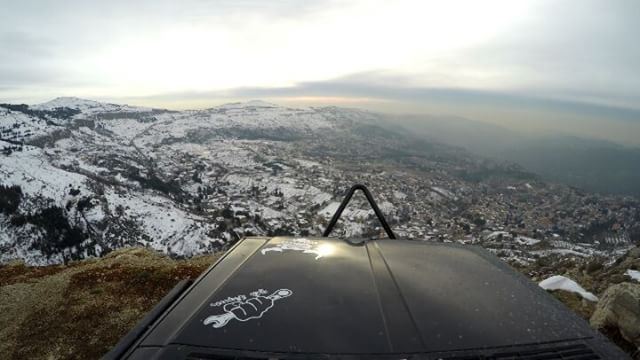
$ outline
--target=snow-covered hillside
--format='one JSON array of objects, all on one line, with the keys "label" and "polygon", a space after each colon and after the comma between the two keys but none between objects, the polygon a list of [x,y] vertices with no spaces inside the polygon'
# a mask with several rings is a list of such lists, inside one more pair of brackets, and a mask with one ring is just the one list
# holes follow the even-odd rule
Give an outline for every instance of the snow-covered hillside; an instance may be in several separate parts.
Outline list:
[{"label": "snow-covered hillside", "polygon": [[[616,256],[636,240],[638,202],[621,203],[619,199],[580,194],[569,188],[541,182],[513,166],[487,163],[457,148],[427,142],[379,126],[381,115],[365,111],[332,107],[316,108],[289,108],[259,101],[228,104],[204,110],[174,111],[105,103],[77,98],[59,98],[34,106],[0,103],[0,262],[21,258],[32,264],[46,264],[99,255],[126,245],[143,245],[181,257],[206,252],[247,235],[267,234],[320,235],[349,185],[360,181],[370,185],[394,230],[403,237],[440,241],[482,244],[501,256],[526,263],[542,256]],[[380,229],[372,212],[359,197],[345,212],[337,230],[339,235],[378,236]],[[591,209],[609,208],[615,205],[619,211],[607,213]]]},{"label": "snow-covered hillside", "polygon": [[[295,179],[287,179],[277,186],[266,176],[262,179],[242,172],[262,166],[269,155],[256,153],[248,144],[264,142],[259,137],[304,137],[319,129],[333,129],[337,123],[310,109],[289,109],[259,101],[229,104],[201,111],[174,112],[67,97],[36,105],[0,107],[0,147],[6,149],[0,159],[0,184],[7,188],[19,185],[20,205],[10,213],[0,214],[0,262],[20,257],[33,264],[57,263],[65,259],[99,255],[119,246],[141,244],[176,255],[190,255],[209,251],[250,231],[260,234],[284,221],[295,220],[296,216],[273,209],[279,197],[259,202],[254,201],[233,203],[229,196],[219,196],[227,191],[236,191],[240,196],[264,180],[265,188],[278,194],[295,194],[300,201],[304,195],[315,198],[322,190],[295,183]],[[265,223],[237,228],[235,212],[246,212],[265,219]],[[60,209],[63,230],[58,233],[53,228],[61,224],[42,224],[43,210]],[[72,244],[68,243],[69,233],[80,234]],[[202,198],[216,198],[204,208]],[[273,169],[287,166],[273,162]],[[220,189],[223,180],[229,190]],[[256,140],[238,139],[246,136]],[[323,193],[328,200],[333,196]]]},{"label": "snow-covered hillside", "polygon": [[151,108],[139,107],[100,102],[74,97],[59,97],[50,101],[43,103],[30,106],[31,109],[38,110],[49,110],[49,111],[61,108],[66,108],[78,110],[81,112],[81,117],[85,117],[88,115],[92,115],[113,112],[149,112],[153,110]]}]

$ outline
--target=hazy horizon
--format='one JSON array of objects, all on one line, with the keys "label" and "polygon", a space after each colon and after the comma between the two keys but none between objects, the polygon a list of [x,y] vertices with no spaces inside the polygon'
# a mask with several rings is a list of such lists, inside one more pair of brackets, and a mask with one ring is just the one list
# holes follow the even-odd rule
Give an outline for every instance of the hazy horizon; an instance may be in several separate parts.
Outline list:
[{"label": "hazy horizon", "polygon": [[[490,118],[494,113],[481,111],[479,107],[463,110],[459,107],[454,111],[441,107],[416,104],[407,104],[390,109],[382,104],[378,106],[373,105],[365,99],[351,98],[314,98],[302,99],[249,97],[245,98],[223,98],[192,102],[185,106],[173,106],[169,98],[162,102],[150,101],[146,99],[107,98],[91,98],[80,96],[68,96],[89,100],[179,111],[188,110],[200,110],[236,102],[263,101],[279,106],[296,107],[311,107],[334,106],[371,111],[385,116],[389,119],[398,119],[399,124],[408,119],[413,120],[423,120],[427,123],[433,119],[449,121],[453,123],[471,121],[475,123],[488,125],[487,129],[496,126],[508,131],[512,131],[516,134],[525,135],[532,137],[554,137],[573,136],[588,139],[612,142],[621,145],[636,148],[640,147],[640,140],[635,134],[640,132],[640,122],[636,124],[629,121],[621,121],[617,124],[610,122],[599,124],[594,124],[594,119],[568,114],[553,114],[548,118],[538,117],[535,121],[524,124],[518,122],[523,119],[529,119],[539,114],[531,112],[516,114],[508,114],[503,121],[497,121]],[[55,99],[55,97],[41,102],[25,103],[29,105],[35,105]],[[577,123],[582,126],[578,132],[571,127]],[[558,123],[558,117],[564,115],[563,122]],[[502,108],[497,110],[508,113],[509,109]],[[598,129],[606,128],[606,135]],[[636,128],[639,132],[629,131]],[[602,111],[608,110],[604,107]],[[591,121],[589,125],[585,123]]]}]

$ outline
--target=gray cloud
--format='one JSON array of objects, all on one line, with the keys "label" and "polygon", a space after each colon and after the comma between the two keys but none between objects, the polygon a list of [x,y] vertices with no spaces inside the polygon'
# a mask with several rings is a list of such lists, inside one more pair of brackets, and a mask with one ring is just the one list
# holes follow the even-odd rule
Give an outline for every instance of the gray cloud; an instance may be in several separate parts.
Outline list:
[{"label": "gray cloud", "polygon": [[640,2],[632,0],[607,1],[585,0],[581,1],[555,1],[541,2],[535,13],[531,13],[528,20],[517,25],[506,35],[459,55],[457,60],[462,66],[489,71],[500,71],[511,79],[504,79],[518,89],[519,83],[526,84],[523,89],[531,93],[551,97],[598,98],[602,101],[624,102],[628,105],[640,104],[640,77],[636,76],[640,62],[640,47],[634,45],[640,35],[637,20],[640,16]]},{"label": "gray cloud", "polygon": [[29,33],[12,31],[14,32],[8,32],[0,33],[0,42],[2,50],[2,54],[0,57],[0,83],[5,86],[9,85],[16,86],[49,82],[55,75],[55,71],[47,67],[46,60],[51,54],[50,47],[51,41]]},{"label": "gray cloud", "polygon": [[[366,74],[357,74],[333,81],[311,82],[302,83],[292,87],[263,88],[255,87],[240,88],[222,91],[200,92],[182,92],[156,95],[145,98],[159,100],[173,100],[241,98],[247,99],[256,98],[321,97],[357,97],[418,103],[451,104],[457,104],[466,106],[481,105],[510,108],[525,108],[549,111],[559,111],[595,117],[600,117],[604,120],[619,120],[640,123],[640,109],[617,106],[611,106],[584,102],[535,97],[515,93],[475,90],[467,90],[452,88],[435,88],[403,86],[403,77],[386,78],[383,74],[368,73],[374,81],[366,81]],[[382,84],[383,79],[389,79],[386,86]]]},{"label": "gray cloud", "polygon": [[8,58],[22,56],[40,57],[44,56],[51,55],[51,48],[54,44],[56,42],[52,39],[40,36],[36,34],[19,31],[8,31],[0,33],[0,44],[2,44],[3,50],[3,55],[1,59],[6,61]]}]

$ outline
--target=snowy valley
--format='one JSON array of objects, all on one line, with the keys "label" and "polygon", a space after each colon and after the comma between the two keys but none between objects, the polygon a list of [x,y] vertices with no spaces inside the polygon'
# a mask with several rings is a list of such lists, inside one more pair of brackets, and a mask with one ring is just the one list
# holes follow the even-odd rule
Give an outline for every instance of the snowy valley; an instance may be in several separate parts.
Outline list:
[{"label": "snowy valley", "polygon": [[[203,110],[175,111],[103,103],[76,98],[60,98],[33,106],[0,103],[0,263],[23,258],[28,264],[43,265],[102,255],[124,246],[145,246],[179,257],[209,252],[226,247],[246,235],[273,235],[320,236],[347,189],[354,183],[367,183],[397,235],[419,241],[439,241],[481,245],[510,262],[525,266],[552,257],[599,258],[615,260],[640,240],[640,202],[634,198],[593,194],[559,184],[548,183],[512,164],[482,159],[460,148],[418,138],[405,131],[389,129],[382,115],[362,110],[331,107],[313,108],[289,108],[259,101],[229,104]],[[360,198],[344,214],[336,235],[372,237],[381,232],[373,213]]]}]

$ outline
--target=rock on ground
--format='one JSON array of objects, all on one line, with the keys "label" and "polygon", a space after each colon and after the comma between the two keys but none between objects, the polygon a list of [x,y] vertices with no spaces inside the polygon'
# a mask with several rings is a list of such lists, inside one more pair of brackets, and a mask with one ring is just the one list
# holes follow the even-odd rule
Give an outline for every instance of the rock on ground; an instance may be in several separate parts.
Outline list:
[{"label": "rock on ground", "polygon": [[598,329],[612,328],[617,328],[622,336],[629,342],[633,344],[637,347],[640,347],[640,284],[622,283],[610,287],[606,290],[598,304],[590,320],[591,325]]}]

